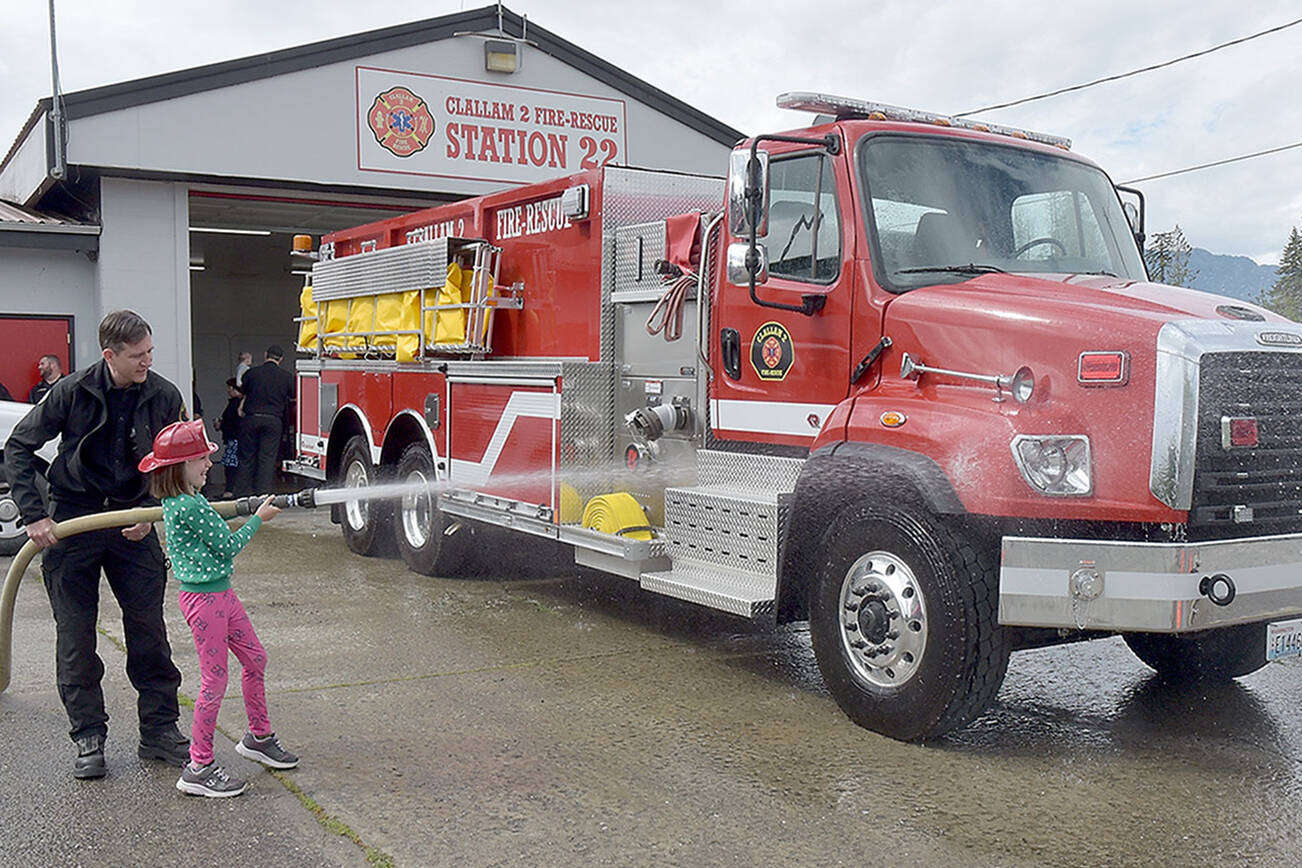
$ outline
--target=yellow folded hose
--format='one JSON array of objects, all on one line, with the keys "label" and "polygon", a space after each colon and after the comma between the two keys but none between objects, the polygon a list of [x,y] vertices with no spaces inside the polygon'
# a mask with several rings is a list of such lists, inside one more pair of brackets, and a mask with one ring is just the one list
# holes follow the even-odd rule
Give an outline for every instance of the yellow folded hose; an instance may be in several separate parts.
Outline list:
[{"label": "yellow folded hose", "polygon": [[585,507],[582,518],[582,526],[604,533],[618,535],[638,540],[649,540],[653,538],[652,528],[647,524],[647,517],[641,506],[633,496],[625,491],[593,497]]},{"label": "yellow folded hose", "polygon": [[[0,693],[7,689],[11,675],[13,613],[18,587],[29,563],[41,549],[35,542],[29,540],[15,556],[7,573],[0,595]],[[162,507],[146,507],[81,516],[56,523],[53,532],[59,540],[89,531],[117,527],[127,527],[143,522],[156,522],[162,519]],[[212,504],[217,512],[226,519],[236,517],[239,505],[235,500]]]},{"label": "yellow folded hose", "polygon": [[558,516],[561,523],[570,524],[581,521],[583,510],[583,505],[578,491],[571,484],[562,482],[559,487],[559,503]]}]

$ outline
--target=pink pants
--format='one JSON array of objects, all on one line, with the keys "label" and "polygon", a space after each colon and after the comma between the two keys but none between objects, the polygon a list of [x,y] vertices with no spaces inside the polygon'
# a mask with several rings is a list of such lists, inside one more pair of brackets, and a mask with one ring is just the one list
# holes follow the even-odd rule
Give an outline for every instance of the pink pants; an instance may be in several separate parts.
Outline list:
[{"label": "pink pants", "polygon": [[190,751],[191,760],[197,765],[205,765],[213,761],[213,741],[219,709],[228,683],[228,650],[234,653],[242,667],[242,691],[249,727],[255,736],[265,736],[271,732],[265,698],[264,680],[266,663],[266,654],[254,631],[252,624],[242,604],[233,590],[210,593],[180,591],[179,596],[180,609],[192,632],[200,663],[201,684],[195,702]]}]

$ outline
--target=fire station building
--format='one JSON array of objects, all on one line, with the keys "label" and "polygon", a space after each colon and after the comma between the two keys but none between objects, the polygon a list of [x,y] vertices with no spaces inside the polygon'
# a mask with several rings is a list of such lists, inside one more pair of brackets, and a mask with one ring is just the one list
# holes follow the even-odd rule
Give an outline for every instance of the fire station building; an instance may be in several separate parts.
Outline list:
[{"label": "fire station building", "polygon": [[51,99],[41,99],[0,164],[0,380],[20,401],[36,380],[39,355],[58,353],[69,370],[97,359],[96,324],[108,310],[131,306],[154,325],[155,369],[182,387],[193,378],[207,416],[219,415],[238,352],[250,351],[258,364],[267,345],[293,346],[302,276],[293,272],[289,254],[293,233],[321,234],[453,200],[612,163],[719,175],[741,133],[507,10],[494,6],[259,55],[63,95],[61,137],[55,134]]}]

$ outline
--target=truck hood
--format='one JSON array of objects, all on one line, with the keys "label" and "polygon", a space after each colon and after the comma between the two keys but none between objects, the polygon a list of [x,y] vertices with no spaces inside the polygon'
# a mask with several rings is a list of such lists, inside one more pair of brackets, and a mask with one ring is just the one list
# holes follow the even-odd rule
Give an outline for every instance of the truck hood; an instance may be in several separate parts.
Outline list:
[{"label": "truck hood", "polygon": [[1039,359],[1042,368],[1073,369],[1079,353],[1088,350],[1126,350],[1137,360],[1153,357],[1157,332],[1166,322],[1191,319],[1289,321],[1255,305],[1219,295],[1161,284],[1082,275],[988,274],[959,283],[922,287],[893,298],[886,309],[885,330],[902,352],[919,353],[927,364],[953,369],[1008,372]]}]

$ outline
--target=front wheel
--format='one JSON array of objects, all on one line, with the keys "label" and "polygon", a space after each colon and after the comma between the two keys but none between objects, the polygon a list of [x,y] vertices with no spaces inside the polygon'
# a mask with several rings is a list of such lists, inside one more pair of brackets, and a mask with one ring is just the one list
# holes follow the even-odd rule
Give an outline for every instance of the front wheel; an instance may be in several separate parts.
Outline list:
[{"label": "front wheel", "polygon": [[451,575],[463,565],[467,554],[467,540],[472,532],[465,526],[453,528],[439,507],[438,475],[428,448],[424,444],[416,443],[407,447],[400,457],[397,473],[398,481],[406,485],[406,490],[396,505],[395,539],[402,558],[412,571],[428,576]]},{"label": "front wheel", "polygon": [[[340,505],[340,522],[347,547],[355,553],[368,556],[379,556],[386,553],[391,510],[385,500],[358,500],[343,501]],[[367,488],[377,483],[377,469],[371,461],[369,440],[363,435],[355,435],[346,442],[342,455],[338,483],[343,488]]]},{"label": "front wheel", "polygon": [[815,586],[811,609],[811,638],[820,671],[837,704],[855,723],[898,740],[921,741],[936,737],[972,721],[995,698],[1006,671],[1010,650],[1007,634],[997,623],[997,568],[994,547],[975,547],[962,532],[916,505],[881,506],[867,503],[853,505],[838,515],[824,536],[825,564]]},{"label": "front wheel", "polygon": [[1252,623],[1186,634],[1123,633],[1123,639],[1137,657],[1164,678],[1173,681],[1224,681],[1254,672],[1266,664],[1266,631],[1263,623]]}]

